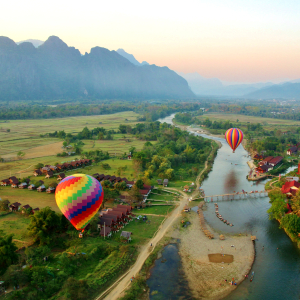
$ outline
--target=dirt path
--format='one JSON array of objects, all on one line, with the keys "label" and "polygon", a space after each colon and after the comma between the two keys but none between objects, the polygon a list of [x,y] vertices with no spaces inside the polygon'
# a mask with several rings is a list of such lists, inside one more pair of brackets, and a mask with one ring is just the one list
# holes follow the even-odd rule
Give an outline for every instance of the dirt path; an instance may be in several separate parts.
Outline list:
[{"label": "dirt path", "polygon": [[[189,197],[193,197],[198,191],[200,185],[199,181],[202,174],[207,168],[208,163],[206,160],[204,169],[200,172],[196,179],[196,189],[191,196],[186,195],[185,193],[174,188],[164,188],[169,190],[173,190],[180,193],[183,196],[178,205],[169,215],[168,214],[160,226],[153,238],[149,241],[147,245],[143,245],[140,250],[140,254],[139,254],[137,259],[133,266],[124,274],[111,286],[99,296],[95,300],[105,299],[106,300],[117,300],[123,292],[127,289],[130,284],[130,278],[137,276],[143,265],[145,261],[153,250],[157,244],[164,236],[178,217],[180,216],[183,209],[187,202]],[[208,159],[212,153],[213,149],[212,149],[210,154]]]},{"label": "dirt path", "polygon": [[[160,226],[156,234],[147,244],[142,246],[138,257],[135,263],[128,272],[124,274],[110,287],[94,300],[102,299],[111,300],[117,300],[120,296],[130,284],[130,280],[133,276],[137,276],[143,265],[145,261],[153,250],[159,241],[163,238],[166,233],[171,227],[174,222],[180,215],[187,201],[187,196],[182,193],[183,199],[179,203],[179,204],[166,218]],[[152,247],[150,246],[152,242]]]}]

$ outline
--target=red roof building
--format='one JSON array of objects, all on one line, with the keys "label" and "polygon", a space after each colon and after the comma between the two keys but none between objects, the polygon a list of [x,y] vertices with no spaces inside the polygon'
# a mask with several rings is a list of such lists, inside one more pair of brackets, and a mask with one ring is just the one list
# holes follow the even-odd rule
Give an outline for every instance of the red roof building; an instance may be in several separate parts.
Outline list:
[{"label": "red roof building", "polygon": [[283,159],[283,157],[281,156],[277,156],[273,158],[269,161],[269,165],[275,166],[280,163]]},{"label": "red roof building", "polygon": [[284,195],[285,194],[290,197],[291,196],[295,195],[298,191],[300,187],[300,183],[296,181],[289,181],[291,182],[287,182],[282,186],[281,191]]}]

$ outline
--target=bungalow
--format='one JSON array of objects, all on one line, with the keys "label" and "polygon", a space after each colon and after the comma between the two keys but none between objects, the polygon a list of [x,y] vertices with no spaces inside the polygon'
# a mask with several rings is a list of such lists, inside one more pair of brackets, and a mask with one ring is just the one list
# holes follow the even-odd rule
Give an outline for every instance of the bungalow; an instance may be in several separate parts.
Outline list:
[{"label": "bungalow", "polygon": [[70,163],[73,168],[78,168],[80,165],[78,161],[73,161]]},{"label": "bungalow", "polygon": [[21,203],[15,202],[16,203],[12,203],[9,207],[9,210],[12,211],[18,211],[20,206],[21,206]]},{"label": "bungalow", "polygon": [[46,166],[41,169],[41,170],[43,174],[46,174],[49,170],[50,172],[50,168],[47,166]]},{"label": "bungalow", "polygon": [[57,171],[63,170],[64,168],[64,166],[62,164],[58,164],[56,165]]},{"label": "bungalow", "polygon": [[22,208],[22,214],[25,214],[28,209],[31,209],[32,211],[32,207],[29,205],[24,205]]},{"label": "bungalow", "polygon": [[68,163],[63,163],[63,165],[62,165],[64,169],[70,169],[72,166]]},{"label": "bungalow", "polygon": [[281,156],[277,156],[275,157],[269,161],[269,165],[273,166],[273,167],[279,164],[283,159],[283,157]]},{"label": "bungalow", "polygon": [[106,218],[102,217],[99,219],[98,226],[99,229],[105,226],[106,227],[114,228],[115,224],[115,221],[111,218]]},{"label": "bungalow", "polygon": [[124,221],[125,217],[124,213],[120,211],[118,212],[119,211],[108,210],[103,216],[103,217],[112,216],[116,216],[116,223],[124,223],[125,221],[125,219]]},{"label": "bungalow", "polygon": [[107,175],[103,177],[103,181],[108,180],[110,180],[111,175],[110,177],[110,175]]},{"label": "bungalow", "polygon": [[122,181],[127,183],[128,182],[127,178],[121,178]]},{"label": "bungalow", "polygon": [[21,189],[27,188],[28,186],[27,182],[24,182],[20,184],[19,187]]},{"label": "bungalow", "polygon": [[122,231],[121,236],[120,234],[121,239],[122,237],[126,239],[128,243],[129,242],[131,241],[131,238],[132,232]]},{"label": "bungalow", "polygon": [[36,178],[36,176],[41,176],[43,174],[41,170],[37,169],[36,169],[33,174]]},{"label": "bungalow", "polygon": [[149,196],[149,195],[151,191],[152,190],[146,190],[142,189],[144,190],[139,190],[140,194],[143,196],[143,200],[146,201],[148,196]]},{"label": "bungalow", "polygon": [[39,208],[36,208],[32,210],[32,214],[34,214],[40,210]]},{"label": "bungalow", "polygon": [[158,185],[162,185],[162,179],[158,179],[157,181]]},{"label": "bungalow", "polygon": [[164,179],[163,182],[163,186],[166,187],[168,186],[168,179]]},{"label": "bungalow", "polygon": [[293,155],[297,154],[298,149],[297,146],[294,146],[290,148],[287,150],[287,155]]},{"label": "bungalow", "polygon": [[33,184],[30,184],[28,188],[30,190],[35,190],[36,188],[37,187]]},{"label": "bungalow", "polygon": [[256,168],[256,172],[263,173],[265,173],[273,169],[273,166],[269,165],[263,165],[261,166],[260,166]]},{"label": "bungalow", "polygon": [[287,195],[289,197],[293,196],[291,195],[296,195],[296,194],[300,187],[300,183],[296,181],[289,181],[291,182],[287,182],[282,186],[281,191],[282,193]]},{"label": "bungalow", "polygon": [[46,189],[44,185],[42,185],[36,189],[38,190],[36,191],[40,192],[44,192]]},{"label": "bungalow", "polygon": [[110,182],[114,183],[117,177],[115,176],[111,176],[109,180]]},{"label": "bungalow", "polygon": [[271,156],[269,156],[267,157],[260,162],[259,163],[258,165],[260,166],[264,165],[269,164],[269,160],[270,161],[275,157]]},{"label": "bungalow", "polygon": [[53,177],[53,171],[50,170],[49,172],[48,170],[46,175],[45,178],[49,178]]},{"label": "bungalow", "polygon": [[122,182],[122,179],[120,177],[116,177],[114,182],[117,183]]},{"label": "bungalow", "polygon": [[100,231],[100,236],[105,237],[111,237],[112,235],[112,229],[109,227],[105,227],[107,226],[103,227],[102,227]]},{"label": "bungalow", "polygon": [[48,187],[50,188],[46,189],[46,193],[55,193],[56,188],[54,187]]},{"label": "bungalow", "polygon": [[58,181],[59,179],[59,181],[64,179],[66,177],[65,174],[66,173],[60,173],[57,178]]},{"label": "bungalow", "polygon": [[12,186],[13,184],[15,188],[19,183],[19,180],[14,176],[10,177],[9,176],[9,181]]},{"label": "bungalow", "polygon": [[128,188],[132,188],[133,184],[134,186],[134,181],[127,181],[126,184]]},{"label": "bungalow", "polygon": [[117,208],[126,208],[127,210],[127,211],[131,212],[132,211],[132,207],[129,205],[123,205],[119,204],[118,206],[117,204]]},{"label": "bungalow", "polygon": [[0,183],[1,186],[6,186],[10,184],[10,180],[8,179],[3,179]]}]

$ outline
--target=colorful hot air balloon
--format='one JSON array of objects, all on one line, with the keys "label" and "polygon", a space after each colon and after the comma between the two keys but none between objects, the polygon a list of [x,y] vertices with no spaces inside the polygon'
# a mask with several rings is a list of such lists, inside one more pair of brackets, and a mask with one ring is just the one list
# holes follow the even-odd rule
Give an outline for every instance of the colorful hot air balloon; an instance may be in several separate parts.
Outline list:
[{"label": "colorful hot air balloon", "polygon": [[56,202],[58,206],[61,211],[77,230],[83,230],[98,211],[102,203],[104,195],[101,184],[96,179],[91,176],[83,174],[75,174],[64,179],[58,184],[56,189],[55,196]]},{"label": "colorful hot air balloon", "polygon": [[239,146],[243,139],[243,133],[240,129],[236,128],[231,128],[227,130],[225,134],[225,138],[230,147],[233,149],[233,154],[238,146]]}]

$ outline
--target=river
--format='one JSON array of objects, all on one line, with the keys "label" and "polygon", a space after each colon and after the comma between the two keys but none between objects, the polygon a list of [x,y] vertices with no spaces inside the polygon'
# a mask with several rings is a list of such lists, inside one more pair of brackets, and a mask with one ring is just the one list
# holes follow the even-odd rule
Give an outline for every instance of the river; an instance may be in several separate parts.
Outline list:
[{"label": "river", "polygon": [[[204,214],[206,220],[218,233],[234,234],[242,232],[257,236],[257,240],[255,244],[256,252],[256,256],[252,271],[256,272],[253,282],[246,280],[241,283],[230,295],[225,298],[227,300],[260,300],[289,299],[287,300],[299,299],[300,293],[300,251],[296,246],[279,226],[278,222],[274,220],[269,220],[267,212],[270,205],[268,196],[262,198],[227,201],[218,201],[219,211],[229,222],[234,223],[233,227],[227,226],[215,216],[213,203],[207,203],[207,209]],[[247,162],[249,159],[247,151],[240,145],[234,154],[223,138],[218,138],[202,134],[196,134],[221,142],[222,146],[219,150],[212,169],[207,179],[203,182],[202,187],[207,195],[225,194],[244,190],[248,192],[255,190],[259,191],[264,190],[265,181],[254,182],[250,182],[246,179],[249,169]],[[171,124],[174,114],[159,121]],[[174,295],[165,299],[178,299],[175,293]],[[155,277],[156,273],[154,269],[150,276]],[[186,298],[190,298],[187,293]]]}]

